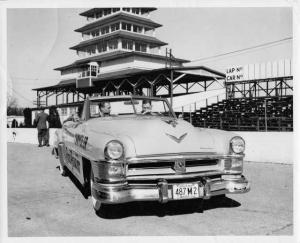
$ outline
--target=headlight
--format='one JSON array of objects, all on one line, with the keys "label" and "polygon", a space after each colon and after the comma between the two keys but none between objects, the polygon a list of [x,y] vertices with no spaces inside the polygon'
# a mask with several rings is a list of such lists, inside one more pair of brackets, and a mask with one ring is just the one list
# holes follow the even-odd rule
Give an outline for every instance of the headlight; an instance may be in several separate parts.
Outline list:
[{"label": "headlight", "polygon": [[245,150],[245,142],[241,137],[235,136],[237,137],[233,137],[230,142],[230,145],[233,152],[239,154],[244,152]]},{"label": "headlight", "polygon": [[106,157],[108,157],[110,159],[118,159],[122,157],[124,152],[123,146],[120,142],[116,140],[111,140],[113,141],[108,142],[105,148],[105,152],[104,150]]}]

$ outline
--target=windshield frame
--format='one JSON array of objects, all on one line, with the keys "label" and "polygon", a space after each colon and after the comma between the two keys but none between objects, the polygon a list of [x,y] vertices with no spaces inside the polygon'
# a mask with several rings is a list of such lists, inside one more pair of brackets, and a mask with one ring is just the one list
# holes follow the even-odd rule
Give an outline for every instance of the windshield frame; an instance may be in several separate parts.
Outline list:
[{"label": "windshield frame", "polygon": [[[160,101],[164,102],[163,105],[167,107],[169,110],[169,115],[161,116],[156,116],[159,117],[169,117],[173,119],[176,119],[176,116],[173,110],[170,105],[169,101],[167,99],[158,97],[137,96],[130,96],[120,97],[114,96],[116,97],[103,98],[105,97],[97,98],[99,99],[95,98],[90,99],[90,101],[89,108],[92,104],[96,103],[108,101],[108,102],[121,101],[128,101],[130,100],[132,104],[134,113],[132,115],[140,116],[141,115],[137,113],[137,111],[136,107],[134,103],[134,100],[141,100],[139,101],[145,100],[156,101]],[[89,119],[92,119],[96,117],[94,117],[89,117]]]}]

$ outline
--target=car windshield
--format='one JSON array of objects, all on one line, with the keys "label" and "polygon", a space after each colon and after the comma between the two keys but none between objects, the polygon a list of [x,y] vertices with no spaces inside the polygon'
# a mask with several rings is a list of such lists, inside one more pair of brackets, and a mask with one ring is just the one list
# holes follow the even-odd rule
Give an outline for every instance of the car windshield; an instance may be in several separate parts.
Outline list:
[{"label": "car windshield", "polygon": [[168,103],[164,100],[157,99],[141,98],[127,98],[125,99],[115,99],[99,101],[92,101],[90,104],[90,117],[115,116],[137,115],[140,116],[158,116],[173,117],[173,114],[169,107]]}]

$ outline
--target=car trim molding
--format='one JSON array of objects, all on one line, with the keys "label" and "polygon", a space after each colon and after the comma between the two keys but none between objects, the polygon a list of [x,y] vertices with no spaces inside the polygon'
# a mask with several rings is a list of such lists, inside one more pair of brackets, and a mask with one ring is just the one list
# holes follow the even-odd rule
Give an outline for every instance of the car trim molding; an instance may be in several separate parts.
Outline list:
[{"label": "car trim molding", "polygon": [[173,135],[166,133],[165,132],[166,135],[176,142],[179,143],[186,137],[188,133],[185,133],[179,137],[177,137]]}]

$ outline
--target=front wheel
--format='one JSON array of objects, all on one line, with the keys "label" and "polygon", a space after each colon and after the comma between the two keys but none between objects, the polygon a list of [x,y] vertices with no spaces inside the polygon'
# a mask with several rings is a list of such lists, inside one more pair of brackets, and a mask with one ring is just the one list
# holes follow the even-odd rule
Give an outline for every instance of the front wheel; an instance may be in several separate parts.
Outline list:
[{"label": "front wheel", "polygon": [[63,147],[64,146],[60,145],[59,146],[57,149],[58,156],[59,160],[59,170],[61,175],[63,176],[67,176],[67,169],[65,165],[63,164],[65,164],[63,151]]}]

